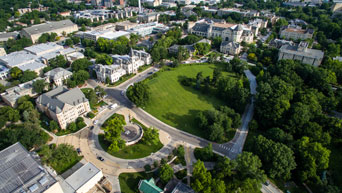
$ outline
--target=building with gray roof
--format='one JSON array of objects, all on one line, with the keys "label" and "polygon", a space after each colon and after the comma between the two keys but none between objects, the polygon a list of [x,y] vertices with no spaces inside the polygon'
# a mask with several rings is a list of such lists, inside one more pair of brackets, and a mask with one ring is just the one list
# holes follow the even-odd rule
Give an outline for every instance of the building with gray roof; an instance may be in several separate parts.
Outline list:
[{"label": "building with gray roof", "polygon": [[36,103],[39,110],[44,113],[49,117],[58,122],[61,128],[65,129],[69,123],[73,122],[79,117],[91,111],[88,100],[83,93],[79,88],[74,88],[70,90],[67,87],[61,86],[41,95],[36,99]]},{"label": "building with gray roof", "polygon": [[220,52],[227,54],[234,55],[236,55],[240,53],[242,46],[241,47],[240,43],[234,42],[223,41],[220,46]]},{"label": "building with gray roof", "polygon": [[39,77],[35,79],[18,85],[17,86],[6,89],[4,93],[1,94],[1,97],[4,102],[8,105],[12,107],[16,107],[17,104],[16,103],[18,99],[26,95],[30,96],[32,97],[37,95],[39,93],[36,93],[33,89],[33,83],[38,80],[43,80],[48,81],[44,78],[41,78]]},{"label": "building with gray roof", "polygon": [[45,73],[44,76],[46,77],[53,83],[57,86],[61,86],[63,85],[63,81],[71,77],[73,73],[63,68],[61,68],[59,67]]},{"label": "building with gray roof", "polygon": [[25,148],[18,142],[14,144],[1,151],[0,152],[0,193],[24,193],[28,192],[37,193],[64,193],[59,183],[53,176],[49,174],[45,168],[41,166]]},{"label": "building with gray roof", "polygon": [[324,52],[320,50],[314,49],[310,49],[308,48],[308,44],[309,43],[301,41],[298,45],[294,46],[290,45],[284,45],[280,48],[278,58],[278,60],[287,59],[300,61],[301,63],[308,64],[315,66],[319,66],[320,65],[322,61],[324,56]]},{"label": "building with gray roof", "polygon": [[22,32],[21,30],[20,34],[22,37],[26,37],[32,40],[33,43],[36,43],[40,36],[44,33],[53,33],[51,32],[57,33],[58,37],[59,36],[63,35],[63,32],[67,34],[77,31],[78,31],[78,26],[69,20],[61,20],[63,21],[49,22],[45,23],[36,25],[22,29]]},{"label": "building with gray roof", "polygon": [[5,42],[9,40],[10,39],[16,39],[19,34],[18,32],[14,31],[15,32],[1,33],[0,34],[0,42]]}]

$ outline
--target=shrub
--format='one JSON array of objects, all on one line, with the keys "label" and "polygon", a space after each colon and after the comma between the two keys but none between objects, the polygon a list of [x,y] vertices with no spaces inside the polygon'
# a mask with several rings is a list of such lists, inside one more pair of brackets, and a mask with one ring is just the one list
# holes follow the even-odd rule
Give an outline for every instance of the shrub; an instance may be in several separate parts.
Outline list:
[{"label": "shrub", "polygon": [[87,115],[88,118],[93,119],[95,116],[95,114],[91,112],[90,111]]},{"label": "shrub", "polygon": [[144,168],[146,172],[151,171],[151,166],[148,164],[147,163],[144,167]]}]

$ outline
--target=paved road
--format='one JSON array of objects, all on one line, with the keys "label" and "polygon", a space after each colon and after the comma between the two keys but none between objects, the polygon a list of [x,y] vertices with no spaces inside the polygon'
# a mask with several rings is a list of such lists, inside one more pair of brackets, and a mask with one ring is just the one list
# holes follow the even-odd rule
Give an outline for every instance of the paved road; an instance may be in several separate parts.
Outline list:
[{"label": "paved road", "polygon": [[[111,98],[122,106],[126,107],[130,109],[141,119],[147,124],[157,128],[166,132],[174,139],[183,142],[196,146],[203,147],[207,146],[211,142],[207,140],[193,135],[182,131],[168,125],[160,121],[142,109],[136,107],[127,99],[123,93],[129,86],[146,78],[156,69],[152,68],[140,74],[140,75],[129,80],[117,87],[113,88],[108,88],[104,89]],[[252,96],[251,103],[247,106],[242,118],[242,126],[238,129],[234,138],[231,142],[222,145],[214,143],[213,146],[213,150],[218,153],[222,154],[232,159],[234,159],[238,154],[242,152],[243,146],[248,133],[248,122],[252,119],[254,107],[254,100]],[[254,95],[256,92],[256,83],[255,76],[248,70],[246,70],[245,73],[250,82],[251,93]]]}]

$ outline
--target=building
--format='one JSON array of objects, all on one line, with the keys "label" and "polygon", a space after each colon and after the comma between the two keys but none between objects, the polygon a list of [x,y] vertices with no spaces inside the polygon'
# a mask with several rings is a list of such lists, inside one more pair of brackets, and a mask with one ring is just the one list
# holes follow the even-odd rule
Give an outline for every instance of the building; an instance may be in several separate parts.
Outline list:
[{"label": "building", "polygon": [[0,48],[0,56],[3,56],[7,54],[5,49],[4,48]]},{"label": "building", "polygon": [[160,14],[156,12],[151,12],[153,13],[149,13],[139,14],[138,17],[138,21],[142,23],[144,23],[157,22],[159,19]]},{"label": "building", "polygon": [[220,52],[224,53],[225,54],[234,55],[238,55],[240,52],[242,47],[241,47],[240,43],[234,42],[223,41],[220,46]]},{"label": "building", "polygon": [[102,38],[110,40],[114,40],[120,37],[124,36],[128,38],[130,37],[130,32],[122,31],[118,31],[106,30],[102,31],[96,30],[97,31],[92,31],[84,32],[83,34],[83,38],[86,39],[92,40],[96,42],[99,38]]},{"label": "building", "polygon": [[250,27],[253,32],[255,36],[258,35],[260,29],[267,28],[268,20],[256,19],[255,19],[251,21],[246,25],[250,26]]},{"label": "building", "polygon": [[41,74],[43,68],[47,66],[49,60],[58,56],[58,55],[62,55],[68,58],[68,56],[78,52],[73,48],[65,48],[52,42],[47,43],[39,44],[24,48],[24,50],[11,53],[0,57],[0,66],[6,66],[4,67],[9,68],[17,67],[23,71],[28,70],[35,71],[38,75]]},{"label": "building", "polygon": [[183,47],[188,50],[188,51],[190,55],[191,56],[195,51],[195,44],[200,43],[206,43],[211,44],[211,41],[207,39],[203,39],[193,44],[189,45],[180,45],[176,44],[172,46],[168,49],[169,53],[173,54],[177,54],[180,47]]},{"label": "building", "polygon": [[122,22],[116,23],[115,29],[118,31],[123,30],[121,31],[125,31],[135,27],[139,24],[135,23],[133,23],[129,21],[126,21]]},{"label": "building", "polygon": [[90,162],[88,162],[67,178],[64,181],[61,185],[65,193],[85,193],[92,189],[103,177],[103,175],[102,171],[93,164]]},{"label": "building", "polygon": [[190,187],[180,181],[176,179],[171,179],[173,180],[170,180],[167,184],[164,189],[164,193],[195,193],[195,191]]},{"label": "building", "polygon": [[49,22],[45,23],[36,25],[22,29],[20,33],[21,36],[24,37],[31,39],[33,43],[36,43],[40,36],[44,33],[51,33],[53,32],[60,36],[64,33],[68,34],[73,32],[78,31],[78,29],[77,25],[73,23],[69,20],[61,20],[63,21]]},{"label": "building", "polygon": [[113,11],[112,10],[100,9],[93,9],[95,10],[90,10],[78,11],[72,15],[76,19],[87,19],[91,20],[91,22],[99,21],[103,21],[108,19],[111,18],[112,18]]},{"label": "building", "polygon": [[293,60],[297,60],[305,64],[309,64],[317,67],[318,66],[320,65],[322,61],[324,56],[324,52],[320,50],[313,49],[309,49],[308,47],[308,43],[306,42],[300,42],[297,46],[285,45],[282,46],[279,51],[278,60],[287,59]]},{"label": "building", "polygon": [[248,26],[240,24],[221,23],[207,22],[202,20],[198,22],[190,29],[190,33],[193,34],[204,37],[208,38],[208,39],[216,37],[221,37],[223,41],[229,41],[240,42],[244,41],[247,43],[252,43],[253,41],[254,35],[252,31]]},{"label": "building", "polygon": [[269,42],[269,46],[273,47],[278,48],[278,49],[284,45],[288,45],[293,46],[294,44],[295,43],[289,40],[279,39],[274,39]]},{"label": "building", "polygon": [[126,31],[128,32],[136,34],[141,36],[144,37],[153,33],[164,32],[168,31],[169,29],[170,28],[166,26],[157,22],[150,22],[152,23],[140,24]]},{"label": "building", "polygon": [[60,15],[64,17],[72,16],[71,15],[71,11],[66,11],[62,12],[59,12],[58,15]]},{"label": "building", "polygon": [[162,2],[160,6],[167,8],[170,8],[177,7],[177,4],[175,3],[167,2],[163,2],[163,4]]},{"label": "building", "polygon": [[37,94],[33,89],[33,83],[37,80],[43,80],[48,81],[44,78],[40,78],[40,77],[33,80],[17,85],[17,86],[6,89],[4,93],[1,94],[1,97],[4,102],[8,105],[12,107],[16,107],[17,104],[16,103],[18,99],[26,95],[27,95],[32,97],[37,95]]},{"label": "building", "polygon": [[146,5],[153,7],[157,7],[161,5],[162,4],[162,0],[144,0],[144,4],[148,4]]},{"label": "building", "polygon": [[45,113],[49,117],[58,122],[62,129],[66,129],[67,125],[75,121],[79,117],[87,113],[91,110],[88,100],[83,93],[79,88],[74,88],[70,90],[63,86],[61,86],[39,96],[36,100],[37,107],[40,111]]},{"label": "building", "polygon": [[9,32],[7,33],[0,33],[0,42],[5,42],[9,40],[10,39],[16,39],[19,34],[18,32]]},{"label": "building", "polygon": [[239,14],[244,17],[259,17],[260,13],[258,11],[254,10],[242,10],[235,8],[222,8],[217,11],[217,14],[220,16],[228,15],[234,13]]},{"label": "building", "polygon": [[115,82],[119,80],[122,75],[128,74],[137,73],[140,66],[147,65],[151,64],[152,60],[150,54],[144,51],[131,49],[130,55],[112,55],[113,61],[113,65],[105,65],[97,64],[93,67],[97,75],[97,79],[103,82],[107,82],[109,81],[111,83]]},{"label": "building", "polygon": [[161,189],[157,186],[156,186],[155,182],[153,178],[149,179],[151,180],[140,180],[138,187],[139,191],[139,192],[144,193],[163,193],[163,190]]},{"label": "building", "polygon": [[22,193],[26,192],[39,193],[64,193],[59,183],[53,176],[49,174],[47,170],[35,160],[31,154],[18,142],[0,151],[0,158],[1,156],[0,165],[0,193]]},{"label": "building", "polygon": [[282,28],[280,33],[280,37],[287,40],[302,40],[311,39],[313,36],[314,30],[312,29],[303,29],[299,26],[286,26]]},{"label": "building", "polygon": [[69,71],[63,68],[61,68],[59,67],[45,73],[44,76],[48,78],[51,83],[53,83],[57,86],[62,86],[64,81],[65,80],[66,80],[72,76],[72,72]]}]

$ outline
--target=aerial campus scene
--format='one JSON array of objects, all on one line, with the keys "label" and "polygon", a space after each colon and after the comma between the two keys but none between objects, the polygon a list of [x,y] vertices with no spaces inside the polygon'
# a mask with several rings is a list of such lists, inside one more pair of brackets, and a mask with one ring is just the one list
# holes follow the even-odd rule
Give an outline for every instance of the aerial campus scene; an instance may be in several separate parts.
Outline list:
[{"label": "aerial campus scene", "polygon": [[0,193],[216,193],[342,193],[342,0],[0,0]]}]

